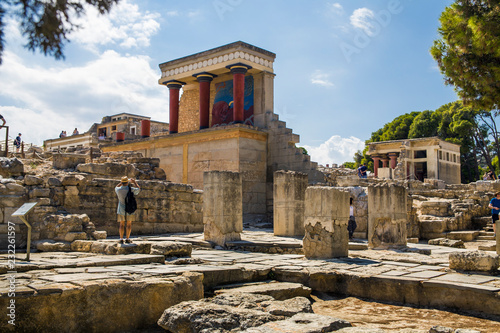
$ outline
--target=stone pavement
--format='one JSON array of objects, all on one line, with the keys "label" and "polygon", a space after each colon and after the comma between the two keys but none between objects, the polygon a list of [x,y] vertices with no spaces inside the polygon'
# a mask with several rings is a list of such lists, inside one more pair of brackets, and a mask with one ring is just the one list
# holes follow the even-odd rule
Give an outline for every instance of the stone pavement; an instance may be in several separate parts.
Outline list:
[{"label": "stone pavement", "polygon": [[[26,297],[42,295],[53,296],[63,295],[73,289],[80,290],[89,284],[98,289],[101,285],[109,288],[110,283],[140,283],[156,285],[160,283],[176,284],[174,280],[189,274],[202,275],[203,289],[208,292],[221,285],[275,280],[286,282],[298,282],[315,290],[382,301],[396,302],[426,307],[474,311],[489,315],[500,316],[500,276],[459,272],[449,269],[448,260],[449,253],[466,250],[423,244],[409,244],[405,251],[387,250],[350,250],[347,258],[307,260],[302,254],[274,254],[270,253],[212,249],[202,238],[202,234],[176,234],[172,235],[133,238],[134,241],[145,240],[153,242],[178,241],[193,243],[192,257],[166,258],[162,255],[139,254],[117,255],[106,255],[82,252],[32,253],[30,263],[23,261],[25,254],[17,253],[15,270],[9,269],[7,254],[0,254],[0,299],[6,299],[11,287],[11,278],[15,277],[16,297]],[[243,241],[287,246],[300,244],[300,239],[277,237],[263,231],[246,231],[242,237]],[[363,245],[362,241],[350,245]],[[106,240],[113,243],[117,240]]]}]

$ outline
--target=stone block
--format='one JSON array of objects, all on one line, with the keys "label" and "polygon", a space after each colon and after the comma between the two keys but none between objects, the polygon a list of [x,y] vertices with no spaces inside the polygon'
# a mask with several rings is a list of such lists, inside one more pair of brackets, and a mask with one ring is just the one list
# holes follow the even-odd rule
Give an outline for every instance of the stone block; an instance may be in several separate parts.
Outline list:
[{"label": "stone block", "polygon": [[499,256],[496,254],[492,254],[481,251],[467,251],[463,252],[454,252],[450,253],[449,258],[449,262],[450,268],[455,270],[472,271],[477,271],[494,272],[498,270],[499,266]]},{"label": "stone block", "polygon": [[71,174],[69,175],[64,175],[61,181],[61,184],[64,186],[76,186],[83,185],[86,183],[86,179],[85,176],[76,174]]},{"label": "stone block", "polygon": [[72,154],[60,153],[56,153],[54,154],[53,155],[53,167],[56,169],[72,169],[76,168],[79,164],[84,164],[86,161],[87,156],[82,154]]},{"label": "stone block", "polygon": [[91,252],[91,246],[92,248],[93,241],[87,240],[76,240],[71,243],[71,251],[80,252]]},{"label": "stone block", "polygon": [[305,235],[303,241],[304,254],[308,258],[325,258],[344,257],[348,255],[348,232],[347,227],[349,216],[349,193],[335,188],[314,186],[307,188],[305,199]]},{"label": "stone block", "polygon": [[0,157],[0,176],[7,178],[18,177],[24,175],[24,165],[20,160],[16,158],[12,158]]},{"label": "stone block", "polygon": [[444,238],[435,238],[437,239],[432,239],[428,241],[428,244],[431,245],[445,246],[449,247],[460,248],[465,248],[465,246],[462,240],[455,240]]},{"label": "stone block", "polygon": [[47,188],[36,187],[32,189],[31,190],[29,193],[30,198],[48,198],[50,195],[50,190],[51,189]]},{"label": "stone block", "polygon": [[[308,174],[291,171],[276,171],[274,174],[274,188],[273,192],[274,198],[274,234],[280,236],[303,236],[305,232],[304,225],[304,216],[305,194],[308,183]],[[264,198],[259,202],[265,202]],[[265,207],[260,208],[265,209]]]},{"label": "stone block", "polygon": [[240,173],[225,171],[213,171],[204,173],[204,189],[203,212],[204,234],[205,240],[210,241],[222,246],[228,241],[240,240],[240,234],[243,229],[243,220],[242,213],[243,209],[242,202],[242,182]]},{"label": "stone block", "polygon": [[47,180],[47,185],[50,187],[58,187],[62,186],[62,183],[60,179],[56,177],[49,177]]},{"label": "stone block", "polygon": [[44,181],[42,178],[31,175],[26,175],[24,178],[25,185],[30,186],[37,185],[41,185]]},{"label": "stone block", "polygon": [[36,249],[40,251],[47,252],[67,252],[71,251],[71,244],[72,243],[63,241],[45,240],[41,240],[36,242],[35,243]]},{"label": "stone block", "polygon": [[150,254],[155,255],[163,255],[167,257],[191,257],[192,247],[191,243],[175,242],[153,242],[151,245],[151,249]]},{"label": "stone block", "polygon": [[402,186],[392,184],[388,185],[384,184],[372,186],[368,187],[368,242],[370,248],[381,248],[395,246],[406,246],[407,236],[406,224],[407,222],[407,189]]},{"label": "stone block", "polygon": [[107,237],[107,232],[105,231],[93,231],[90,236],[97,240],[104,239],[108,238]]}]

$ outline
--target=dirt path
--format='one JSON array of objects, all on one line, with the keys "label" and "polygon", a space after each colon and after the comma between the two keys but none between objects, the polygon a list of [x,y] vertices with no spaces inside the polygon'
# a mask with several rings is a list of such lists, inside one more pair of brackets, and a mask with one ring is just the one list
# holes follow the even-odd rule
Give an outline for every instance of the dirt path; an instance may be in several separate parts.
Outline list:
[{"label": "dirt path", "polygon": [[449,327],[455,329],[473,329],[483,332],[500,333],[500,318],[494,318],[486,319],[445,311],[438,310],[395,305],[368,301],[353,297],[340,298],[327,294],[321,293],[317,293],[312,297],[315,301],[313,304],[313,309],[316,314],[327,315],[344,319],[352,323],[356,327],[363,327],[380,328],[389,332],[393,332],[405,329],[414,329],[426,332],[433,326],[439,325]]}]

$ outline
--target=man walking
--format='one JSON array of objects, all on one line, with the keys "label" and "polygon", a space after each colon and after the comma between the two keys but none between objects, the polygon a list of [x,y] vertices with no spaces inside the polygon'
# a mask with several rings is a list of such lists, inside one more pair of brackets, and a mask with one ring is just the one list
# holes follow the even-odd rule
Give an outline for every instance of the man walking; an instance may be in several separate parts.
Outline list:
[{"label": "man walking", "polygon": [[363,163],[358,169],[358,174],[359,178],[367,178],[367,169],[368,169],[366,165],[366,163]]},{"label": "man walking", "polygon": [[[117,213],[117,220],[120,224],[119,231],[120,239],[119,244],[127,243],[131,243],[130,236],[132,223],[135,218],[135,213],[126,213],[125,208],[125,200],[130,189],[134,195],[138,195],[140,191],[140,187],[137,183],[133,178],[129,180],[127,176],[121,177],[121,182],[115,187],[115,191],[119,200],[118,204]],[[125,242],[123,238],[125,226],[126,221],[126,237]]]},{"label": "man walking", "polygon": [[22,143],[21,135],[23,134],[19,133],[17,137],[16,137],[14,141],[14,145],[16,148],[16,152],[19,153],[21,146],[21,141]]}]

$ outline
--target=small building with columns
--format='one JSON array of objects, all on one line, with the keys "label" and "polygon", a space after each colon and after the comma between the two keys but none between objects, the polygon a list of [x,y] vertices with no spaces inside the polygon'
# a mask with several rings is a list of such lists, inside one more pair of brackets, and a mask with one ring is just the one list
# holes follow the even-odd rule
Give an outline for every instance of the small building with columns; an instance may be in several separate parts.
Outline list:
[{"label": "small building with columns", "polygon": [[311,183],[324,181],[323,175],[317,168],[317,163],[310,161],[310,156],[303,154],[301,149],[295,146],[299,139],[274,112],[274,77],[273,66],[276,54],[243,42],[239,41],[160,64],[161,76],[158,82],[169,89],[168,111],[169,115],[169,134],[161,136],[121,142],[101,146],[102,151],[139,151],[146,157],[156,157],[160,159],[160,167],[164,169],[169,181],[190,184],[197,189],[203,189],[203,172],[208,171],[227,171],[240,172],[242,176],[243,213],[245,221],[271,216],[273,204],[273,173],[278,170],[289,170],[307,173]]},{"label": "small building with columns", "polygon": [[374,173],[376,178],[397,179],[417,179],[423,181],[426,179],[438,179],[443,181],[448,184],[461,184],[460,145],[444,141],[437,137],[424,138],[387,141],[369,143],[369,148],[368,153],[372,158],[374,162]]}]

